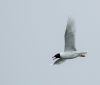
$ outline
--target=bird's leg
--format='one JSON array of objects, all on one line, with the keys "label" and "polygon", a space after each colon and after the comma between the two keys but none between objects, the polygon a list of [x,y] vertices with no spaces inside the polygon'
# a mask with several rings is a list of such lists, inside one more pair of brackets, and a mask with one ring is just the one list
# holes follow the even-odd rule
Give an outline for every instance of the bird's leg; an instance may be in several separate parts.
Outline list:
[{"label": "bird's leg", "polygon": [[85,54],[82,54],[79,56],[84,57],[85,57]]},{"label": "bird's leg", "polygon": [[83,52],[83,54],[82,52],[80,56],[83,57],[87,57],[84,55],[88,52]]}]

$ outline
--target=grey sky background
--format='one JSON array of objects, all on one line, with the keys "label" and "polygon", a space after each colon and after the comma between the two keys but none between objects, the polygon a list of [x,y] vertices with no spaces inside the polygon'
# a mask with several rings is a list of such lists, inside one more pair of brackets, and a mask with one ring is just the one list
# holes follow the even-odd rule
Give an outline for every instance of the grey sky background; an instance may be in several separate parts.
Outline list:
[{"label": "grey sky background", "polygon": [[[1,0],[0,3],[0,85],[100,85],[100,66],[99,68],[100,62],[100,48],[99,43],[100,45],[100,38],[99,40],[100,34],[100,1],[98,0]],[[64,47],[64,35],[65,29],[67,22],[67,20],[69,16],[73,17],[75,21],[76,25],[76,46],[78,50],[87,51],[88,51],[87,57],[83,58],[78,58],[71,60],[69,60],[64,63],[60,65],[55,66],[51,65],[53,62],[51,58],[56,53],[63,51]]]}]

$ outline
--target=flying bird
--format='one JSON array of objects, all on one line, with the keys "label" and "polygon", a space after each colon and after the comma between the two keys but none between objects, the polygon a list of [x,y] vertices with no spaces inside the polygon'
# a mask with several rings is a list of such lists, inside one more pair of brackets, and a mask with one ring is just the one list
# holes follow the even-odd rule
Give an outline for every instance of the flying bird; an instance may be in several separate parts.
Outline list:
[{"label": "flying bird", "polygon": [[57,60],[53,63],[55,64],[59,64],[63,62],[68,59],[73,59],[79,57],[85,57],[85,54],[88,52],[85,52],[77,51],[75,47],[75,35],[74,22],[72,18],[68,18],[68,20],[65,32],[64,37],[65,41],[65,45],[64,52],[57,53],[56,56],[55,54],[53,58],[52,56],[53,60]]}]

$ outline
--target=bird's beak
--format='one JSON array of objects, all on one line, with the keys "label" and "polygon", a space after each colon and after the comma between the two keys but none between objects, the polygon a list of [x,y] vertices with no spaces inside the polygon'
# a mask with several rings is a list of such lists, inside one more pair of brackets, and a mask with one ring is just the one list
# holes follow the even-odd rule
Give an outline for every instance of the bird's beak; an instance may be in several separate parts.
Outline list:
[{"label": "bird's beak", "polygon": [[56,58],[56,57],[52,57],[54,61]]}]

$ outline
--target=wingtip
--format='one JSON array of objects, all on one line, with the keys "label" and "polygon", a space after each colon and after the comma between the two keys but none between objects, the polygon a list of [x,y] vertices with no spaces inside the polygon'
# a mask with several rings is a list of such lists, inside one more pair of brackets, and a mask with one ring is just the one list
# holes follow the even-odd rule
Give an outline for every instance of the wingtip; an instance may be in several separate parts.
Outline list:
[{"label": "wingtip", "polygon": [[70,24],[74,24],[75,22],[74,23],[74,18],[70,17],[68,17],[67,23]]}]

